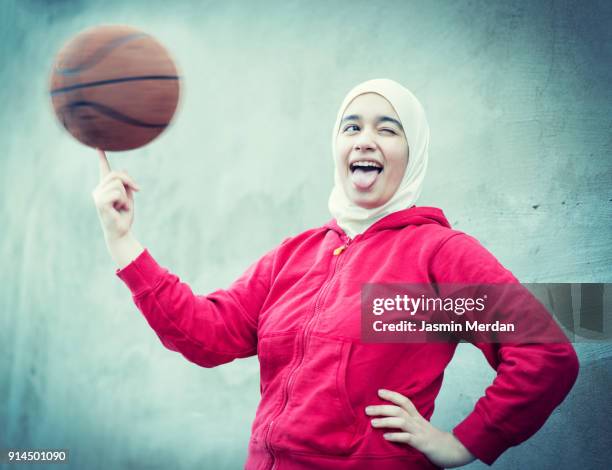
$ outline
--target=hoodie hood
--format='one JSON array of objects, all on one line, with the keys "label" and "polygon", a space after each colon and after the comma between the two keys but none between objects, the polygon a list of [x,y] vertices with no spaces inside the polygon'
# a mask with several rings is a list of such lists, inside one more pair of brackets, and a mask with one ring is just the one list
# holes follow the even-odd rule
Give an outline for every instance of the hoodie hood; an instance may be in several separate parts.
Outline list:
[{"label": "hoodie hood", "polygon": [[[435,224],[444,227],[451,228],[450,224],[441,209],[433,207],[421,206],[412,206],[410,208],[394,212],[380,219],[369,227],[363,232],[362,236],[366,237],[376,232],[384,230],[395,230],[402,229],[410,225],[418,226],[429,224]],[[347,236],[343,229],[339,226],[336,220],[332,219],[323,226],[336,232],[341,236]]]}]

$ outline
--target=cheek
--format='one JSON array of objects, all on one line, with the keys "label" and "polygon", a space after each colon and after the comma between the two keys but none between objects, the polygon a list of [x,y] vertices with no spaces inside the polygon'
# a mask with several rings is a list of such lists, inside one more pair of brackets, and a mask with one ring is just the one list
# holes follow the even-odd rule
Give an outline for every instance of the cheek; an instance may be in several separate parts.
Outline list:
[{"label": "cheek", "polygon": [[392,158],[390,158],[388,163],[390,171],[388,175],[388,183],[387,189],[390,193],[394,193],[399,186],[402,180],[407,167],[407,159],[406,155],[407,151],[403,155],[400,148],[399,151],[394,153]]},{"label": "cheek", "polygon": [[350,152],[351,146],[345,142],[338,139],[335,146],[336,160],[337,164],[341,167],[345,165],[347,161]]},{"label": "cheek", "polygon": [[339,154],[343,154],[345,153],[348,146],[347,140],[343,138],[339,137],[336,142],[336,152]]}]

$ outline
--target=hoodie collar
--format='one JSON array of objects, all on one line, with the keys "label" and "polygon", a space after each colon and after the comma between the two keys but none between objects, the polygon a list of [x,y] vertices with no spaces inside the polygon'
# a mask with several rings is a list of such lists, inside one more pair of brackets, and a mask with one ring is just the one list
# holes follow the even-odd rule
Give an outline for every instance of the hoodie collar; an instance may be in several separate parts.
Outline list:
[{"label": "hoodie collar", "polygon": [[[361,235],[364,237],[369,237],[374,233],[379,231],[391,229],[401,229],[409,225],[414,225],[437,224],[447,228],[451,228],[450,224],[441,209],[433,207],[423,206],[412,206],[410,208],[394,212],[384,217],[373,224],[364,231]],[[335,231],[342,237],[347,237],[346,233],[341,229],[337,223],[336,219],[332,219],[322,227]],[[360,237],[358,234],[355,238]]]}]

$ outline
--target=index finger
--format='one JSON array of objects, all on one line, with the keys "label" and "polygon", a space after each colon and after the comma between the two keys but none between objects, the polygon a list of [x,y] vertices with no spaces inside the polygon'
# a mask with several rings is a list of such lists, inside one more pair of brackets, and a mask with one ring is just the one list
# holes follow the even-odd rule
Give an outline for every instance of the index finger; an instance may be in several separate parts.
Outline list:
[{"label": "index finger", "polygon": [[393,416],[397,416],[396,417],[401,415],[402,408],[398,406],[392,405],[371,405],[366,408],[366,414],[371,416],[378,415]]},{"label": "index finger", "polygon": [[409,415],[418,415],[419,413],[415,406],[409,398],[397,392],[392,391],[384,389],[380,389],[379,392],[379,396],[394,403],[395,403],[408,412]]},{"label": "index finger", "polygon": [[97,149],[97,150],[99,154],[99,159],[100,179],[101,179],[109,173],[111,172],[111,169],[108,161],[104,151],[101,149]]}]

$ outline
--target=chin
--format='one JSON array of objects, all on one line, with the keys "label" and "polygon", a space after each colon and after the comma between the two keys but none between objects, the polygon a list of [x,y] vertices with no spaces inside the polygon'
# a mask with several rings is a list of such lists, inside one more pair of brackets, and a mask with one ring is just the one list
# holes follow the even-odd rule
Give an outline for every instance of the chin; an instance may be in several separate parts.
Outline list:
[{"label": "chin", "polygon": [[368,209],[373,209],[381,206],[385,203],[384,202],[377,198],[378,199],[362,198],[352,198],[352,202],[357,205],[363,208]]},{"label": "chin", "polygon": [[367,209],[372,209],[380,206],[385,203],[381,199],[379,195],[375,195],[369,192],[358,192],[350,183],[344,187],[344,191],[350,201],[354,204],[360,207]]}]

